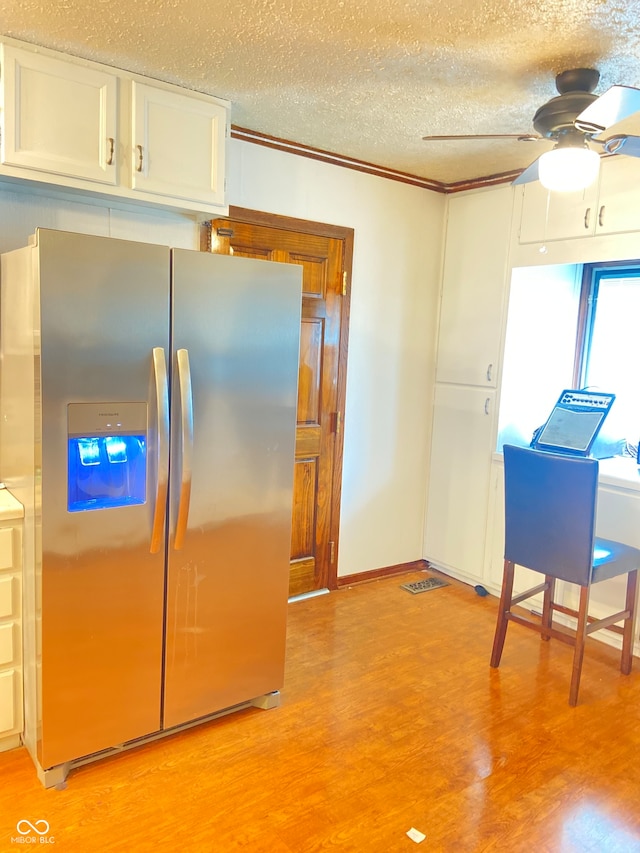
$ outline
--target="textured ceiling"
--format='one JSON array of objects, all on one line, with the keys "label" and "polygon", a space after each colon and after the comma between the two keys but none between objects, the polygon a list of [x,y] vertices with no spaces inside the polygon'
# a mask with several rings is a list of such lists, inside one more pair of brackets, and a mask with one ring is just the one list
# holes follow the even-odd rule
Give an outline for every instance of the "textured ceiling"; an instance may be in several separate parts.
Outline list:
[{"label": "textured ceiling", "polygon": [[0,3],[0,30],[2,34],[230,99],[234,125],[449,184],[524,168],[541,153],[541,144],[506,141],[423,142],[426,134],[509,133],[531,132],[535,109],[556,94],[553,77],[569,67],[596,67],[602,74],[597,94],[618,83],[640,87],[640,31],[637,0],[341,0],[239,0],[221,5],[192,0],[8,0]]}]

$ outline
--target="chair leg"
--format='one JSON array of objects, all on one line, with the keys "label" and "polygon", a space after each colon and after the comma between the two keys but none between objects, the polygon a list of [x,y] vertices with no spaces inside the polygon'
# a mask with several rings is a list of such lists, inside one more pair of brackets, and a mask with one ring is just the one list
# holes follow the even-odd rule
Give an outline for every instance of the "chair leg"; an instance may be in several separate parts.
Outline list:
[{"label": "chair leg", "polygon": [[578,621],[575,638],[575,646],[569,698],[569,705],[574,706],[577,704],[578,694],[587,633],[589,596],[590,590],[590,586],[580,587],[580,601],[578,615]]},{"label": "chair leg", "polygon": [[630,674],[632,668],[633,652],[633,645],[635,630],[635,625],[637,589],[637,570],[628,574],[626,601],[625,607],[630,615],[624,622],[623,629],[623,638],[621,662],[621,672],[626,675]]},{"label": "chair leg", "polygon": [[547,587],[544,593],[543,600],[542,623],[541,635],[542,639],[547,641],[551,638],[548,629],[552,628],[553,614],[553,605],[555,593],[555,583],[556,579],[550,575],[546,575],[545,580]]},{"label": "chair leg", "polygon": [[498,617],[496,627],[490,664],[490,666],[496,668],[499,666],[504,645],[508,623],[508,616],[510,609],[513,590],[514,574],[514,563],[505,559],[504,564],[503,581],[500,600]]}]

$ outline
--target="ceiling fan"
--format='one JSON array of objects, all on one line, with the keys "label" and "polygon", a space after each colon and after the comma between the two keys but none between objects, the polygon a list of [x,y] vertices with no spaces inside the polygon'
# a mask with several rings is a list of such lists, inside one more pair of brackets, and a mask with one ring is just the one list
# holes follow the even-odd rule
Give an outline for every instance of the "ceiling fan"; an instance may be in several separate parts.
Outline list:
[{"label": "ceiling fan", "polygon": [[596,178],[599,167],[599,154],[590,146],[599,145],[607,155],[619,154],[640,157],[640,136],[624,133],[614,134],[603,139],[597,138],[607,130],[640,110],[640,88],[615,85],[600,96],[593,94],[600,77],[598,70],[579,68],[562,72],[556,76],[555,81],[559,95],[551,99],[537,110],[533,118],[533,127],[537,133],[504,134],[440,135],[422,137],[426,141],[463,140],[508,138],[524,141],[552,140],[556,143],[553,149],[544,153],[519,175],[512,183],[521,184],[539,180],[547,189],[564,190],[584,189]]}]

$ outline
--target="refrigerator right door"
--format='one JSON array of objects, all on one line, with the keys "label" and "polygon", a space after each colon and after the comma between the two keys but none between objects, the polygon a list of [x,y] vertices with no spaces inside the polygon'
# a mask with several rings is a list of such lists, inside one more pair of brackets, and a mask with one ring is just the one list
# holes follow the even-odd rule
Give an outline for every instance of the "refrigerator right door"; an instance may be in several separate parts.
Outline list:
[{"label": "refrigerator right door", "polygon": [[173,288],[172,429],[163,728],[170,728],[279,689],[283,685],[284,671],[301,300],[301,269],[295,266],[174,249],[172,264]]}]

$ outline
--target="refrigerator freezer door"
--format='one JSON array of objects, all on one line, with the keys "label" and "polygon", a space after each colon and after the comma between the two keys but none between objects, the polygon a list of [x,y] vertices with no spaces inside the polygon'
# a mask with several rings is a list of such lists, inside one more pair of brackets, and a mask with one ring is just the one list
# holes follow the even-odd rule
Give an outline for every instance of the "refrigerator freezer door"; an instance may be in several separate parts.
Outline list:
[{"label": "refrigerator freezer door", "polygon": [[[158,439],[158,418],[163,419],[162,349],[169,353],[169,249],[112,239],[40,230],[37,250],[40,275],[42,434],[36,437],[36,455],[42,453],[42,498],[35,517],[41,518],[42,552],[41,579],[42,601],[42,731],[38,758],[44,769],[159,730],[160,718],[165,548],[158,544],[163,535],[162,486],[167,464]],[[92,489],[106,489],[108,508],[68,512],[67,448],[79,439],[68,440],[68,432],[78,430],[74,412],[88,413],[77,461],[88,507],[92,505]],[[146,484],[137,483],[134,505],[114,505],[113,495],[132,486],[126,477],[133,445],[146,466]],[[94,485],[99,467],[109,488]],[[129,412],[135,421],[126,435]]]},{"label": "refrigerator freezer door", "polygon": [[[169,728],[281,688],[283,683],[290,542],[302,270],[297,267],[249,259],[173,250],[173,338],[172,453],[165,668],[164,727]],[[178,369],[178,352],[187,350],[191,381],[193,448],[184,432],[189,423],[184,356]],[[190,504],[183,537],[180,510],[188,478],[190,482]],[[191,469],[190,478],[185,475],[185,465]]]}]

